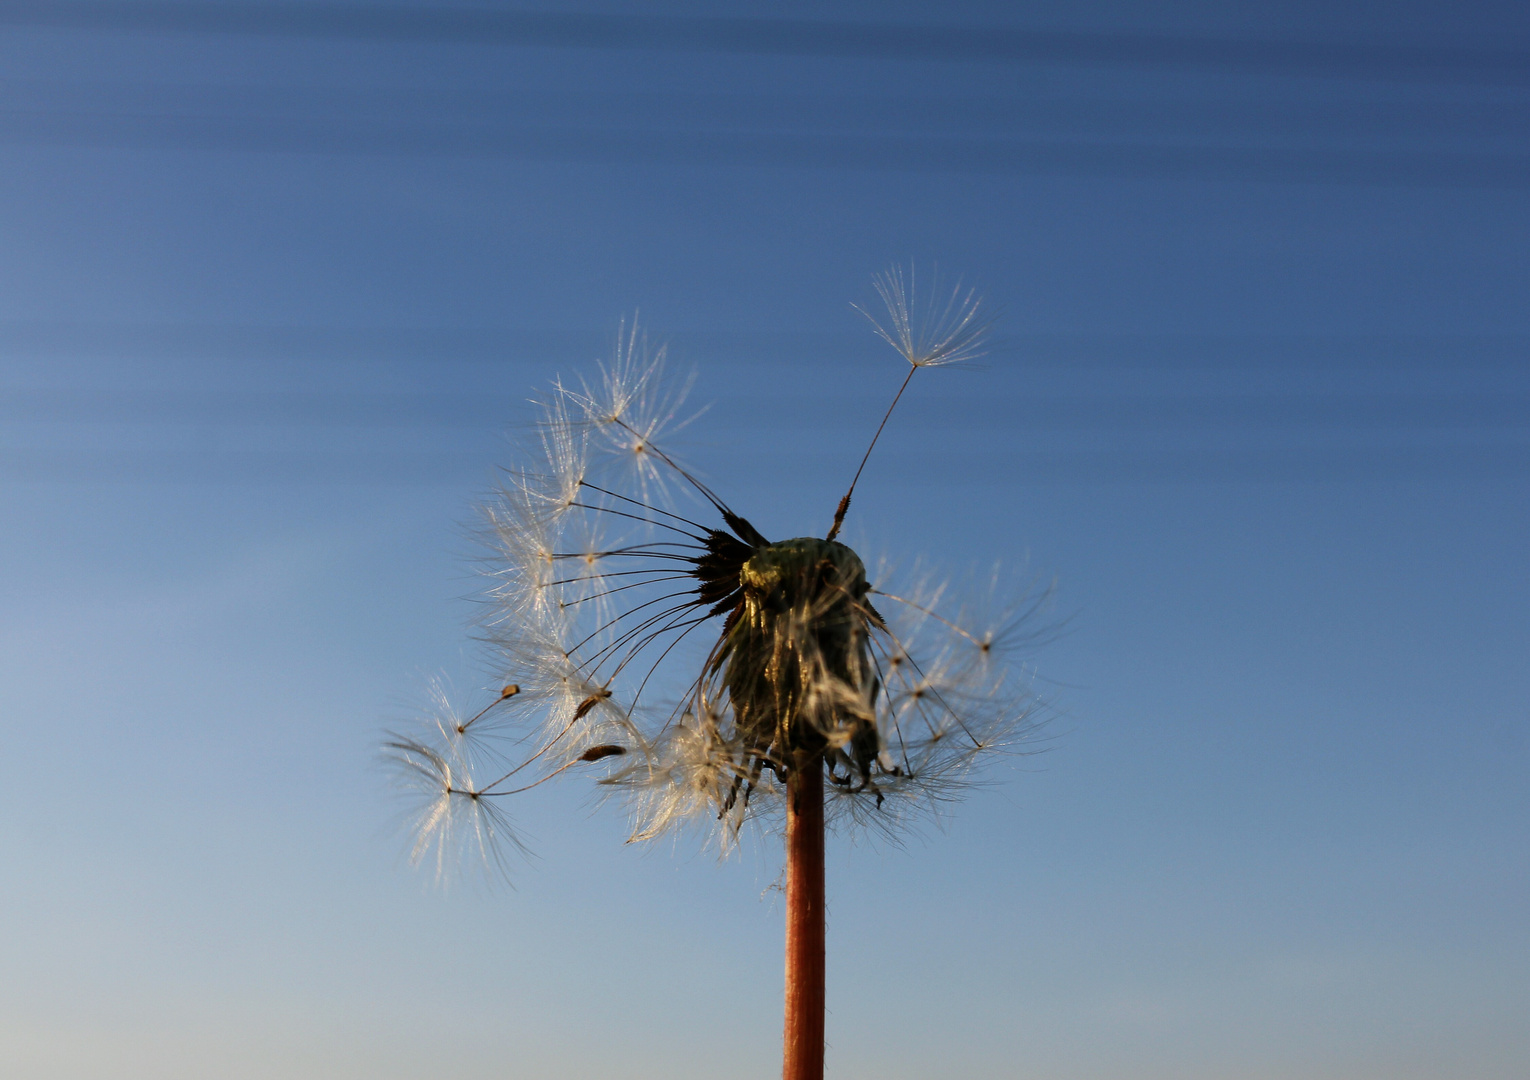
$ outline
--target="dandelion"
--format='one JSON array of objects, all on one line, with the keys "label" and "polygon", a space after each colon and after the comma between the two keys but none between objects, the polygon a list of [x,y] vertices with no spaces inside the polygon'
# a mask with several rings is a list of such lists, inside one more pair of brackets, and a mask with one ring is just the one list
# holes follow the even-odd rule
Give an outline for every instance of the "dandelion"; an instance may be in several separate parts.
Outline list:
[{"label": "dandelion", "polygon": [[421,800],[414,817],[413,859],[442,868],[464,852],[502,870],[504,850],[518,845],[501,800],[568,773],[586,776],[631,807],[633,842],[689,829],[728,852],[746,827],[785,832],[787,987],[784,1075],[792,1080],[823,1075],[825,830],[898,832],[915,814],[936,811],[965,790],[982,759],[1014,751],[1029,728],[1033,702],[1009,665],[1016,625],[1031,612],[1006,608],[985,624],[968,624],[941,584],[926,576],[900,589],[874,586],[858,554],[836,539],[874,445],[915,372],[979,356],[987,324],[971,291],[917,304],[912,274],[895,268],[875,280],[887,312],[876,328],[910,366],[824,536],[769,540],[666,449],[687,390],[666,380],[664,350],[651,350],[636,327],[624,327],[614,361],[577,387],[558,384],[543,402],[538,444],[485,509],[491,580],[485,634],[506,676],[498,697],[464,720],[440,696],[424,734],[394,737],[386,746],[406,783]]}]

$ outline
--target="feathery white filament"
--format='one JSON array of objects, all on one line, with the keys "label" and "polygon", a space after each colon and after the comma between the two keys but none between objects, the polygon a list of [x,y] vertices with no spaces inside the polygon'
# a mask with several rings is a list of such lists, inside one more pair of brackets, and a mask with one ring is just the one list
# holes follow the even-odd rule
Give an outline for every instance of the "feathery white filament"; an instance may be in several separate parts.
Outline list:
[{"label": "feathery white filament", "polygon": [[901,266],[894,265],[874,278],[874,286],[887,312],[883,320],[856,305],[856,309],[870,321],[878,334],[914,367],[942,366],[973,359],[984,354],[984,343],[992,322],[981,315],[979,294],[957,282],[946,296],[937,277],[926,294],[917,293],[915,268],[910,266],[906,274]]}]

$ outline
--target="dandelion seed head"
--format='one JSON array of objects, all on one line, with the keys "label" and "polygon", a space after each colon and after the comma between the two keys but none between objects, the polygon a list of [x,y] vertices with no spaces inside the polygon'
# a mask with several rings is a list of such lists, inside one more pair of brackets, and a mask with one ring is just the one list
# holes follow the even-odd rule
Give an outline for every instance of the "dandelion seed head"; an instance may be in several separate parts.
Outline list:
[{"label": "dandelion seed head", "polygon": [[[389,756],[416,799],[411,859],[442,867],[455,853],[502,865],[490,848],[517,845],[501,800],[554,778],[584,776],[630,806],[633,841],[692,831],[723,852],[734,850],[746,825],[770,831],[781,826],[787,781],[796,767],[825,768],[829,779],[826,813],[831,827],[890,835],[961,795],[980,761],[1023,740],[1032,718],[1030,695],[1006,662],[1017,624],[1030,610],[983,599],[953,604],[944,578],[918,568],[901,588],[879,567],[874,588],[856,551],[832,539],[850,502],[844,498],[830,537],[770,541],[675,458],[661,441],[684,424],[676,416],[690,384],[666,380],[663,348],[651,348],[634,323],[623,326],[616,355],[591,380],[553,386],[534,437],[485,510],[488,585],[481,630],[493,654],[496,687],[479,711],[452,709],[444,692],[435,695],[434,719],[388,742]],[[977,355],[985,329],[974,293],[957,288],[939,302],[914,291],[913,272],[895,268],[876,280],[888,315],[876,328],[915,368],[953,363]]]}]

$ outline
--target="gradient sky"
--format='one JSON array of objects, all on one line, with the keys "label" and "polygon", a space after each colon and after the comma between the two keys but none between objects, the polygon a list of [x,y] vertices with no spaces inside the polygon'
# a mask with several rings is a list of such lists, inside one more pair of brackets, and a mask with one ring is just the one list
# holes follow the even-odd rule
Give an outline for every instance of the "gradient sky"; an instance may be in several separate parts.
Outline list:
[{"label": "gradient sky", "polygon": [[464,528],[548,380],[590,370],[635,310],[711,407],[676,447],[769,536],[820,534],[903,370],[849,305],[871,299],[871,273],[910,258],[966,277],[1004,311],[993,353],[974,369],[922,373],[865,473],[844,537],[864,553],[963,571],[998,561],[1055,584],[1065,634],[1030,657],[1053,718],[1035,755],[904,846],[830,847],[829,1069],[835,1077],[999,1076],[1041,1080],[1519,1080],[1530,1073],[1530,543],[1530,10],[1521,4],[595,4],[588,21],[469,18],[438,7],[0,2],[0,1073],[17,1078],[773,1077],[779,1070],[781,927],[776,853],[758,846],[728,864],[689,849],[624,847],[624,820],[572,783],[511,807],[536,852],[509,889],[439,888],[409,866],[377,745],[443,671],[466,696],[489,680],[465,630],[478,584]]}]

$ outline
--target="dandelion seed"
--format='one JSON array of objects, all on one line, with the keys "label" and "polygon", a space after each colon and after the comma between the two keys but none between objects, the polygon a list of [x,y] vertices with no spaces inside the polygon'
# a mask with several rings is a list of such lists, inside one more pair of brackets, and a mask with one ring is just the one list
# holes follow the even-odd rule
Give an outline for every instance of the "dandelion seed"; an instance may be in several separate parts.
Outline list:
[{"label": "dandelion seed", "polygon": [[911,367],[893,398],[835,512],[827,538],[831,541],[838,535],[859,479],[888,422],[914,375],[921,368],[953,364],[980,356],[991,322],[979,317],[979,299],[974,289],[963,292],[959,281],[942,309],[937,303],[938,291],[926,298],[927,318],[916,325],[911,318],[911,306],[918,303],[914,289],[914,269],[911,264],[906,279],[901,268],[896,265],[874,278],[874,285],[888,312],[884,323],[856,305],[856,309],[871,321],[877,333],[907,360]]}]

